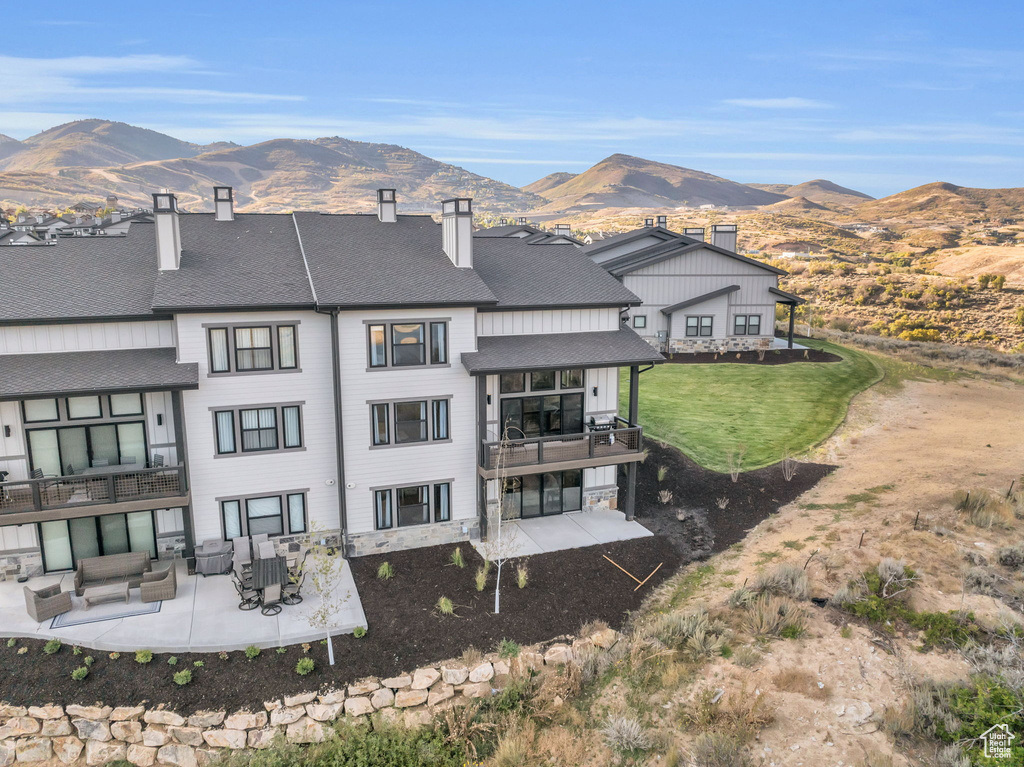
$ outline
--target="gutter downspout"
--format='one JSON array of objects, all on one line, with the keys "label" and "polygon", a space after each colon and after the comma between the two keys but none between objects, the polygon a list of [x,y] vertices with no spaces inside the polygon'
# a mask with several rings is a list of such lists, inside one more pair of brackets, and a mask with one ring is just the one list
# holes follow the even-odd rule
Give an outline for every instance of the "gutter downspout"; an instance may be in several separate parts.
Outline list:
[{"label": "gutter downspout", "polygon": [[319,308],[316,312],[329,314],[331,320],[333,390],[335,417],[336,439],[336,452],[338,483],[338,493],[340,517],[342,551],[344,555],[348,556],[347,523],[347,512],[345,486],[343,425],[341,395],[341,371],[339,353],[338,311],[323,312]]}]

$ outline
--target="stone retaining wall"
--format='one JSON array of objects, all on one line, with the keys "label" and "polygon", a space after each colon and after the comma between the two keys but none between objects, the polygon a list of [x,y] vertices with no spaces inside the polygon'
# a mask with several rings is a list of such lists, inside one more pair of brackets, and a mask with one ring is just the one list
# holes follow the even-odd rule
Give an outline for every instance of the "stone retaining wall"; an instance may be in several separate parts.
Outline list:
[{"label": "stone retaining wall", "polygon": [[619,640],[619,634],[610,628],[573,641],[523,649],[515,659],[503,659],[491,653],[472,666],[456,660],[386,679],[368,678],[344,687],[288,696],[264,703],[263,711],[207,711],[185,716],[160,708],[65,705],[15,706],[0,703],[0,767],[47,762],[54,764],[92,767],[124,758],[138,767],[203,767],[221,756],[225,750],[265,749],[277,742],[304,744],[324,741],[336,720],[358,721],[375,717],[412,727],[429,724],[437,712],[498,693],[514,673],[530,668],[542,673],[552,672],[588,648],[607,650]]}]

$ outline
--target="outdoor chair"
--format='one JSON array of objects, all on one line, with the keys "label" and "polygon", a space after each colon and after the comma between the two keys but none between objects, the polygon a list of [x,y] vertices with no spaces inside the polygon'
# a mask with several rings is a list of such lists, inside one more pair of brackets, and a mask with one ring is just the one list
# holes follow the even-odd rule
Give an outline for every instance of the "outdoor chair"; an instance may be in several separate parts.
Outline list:
[{"label": "outdoor chair", "polygon": [[51,619],[72,609],[71,592],[62,592],[59,583],[55,585],[36,590],[31,589],[27,586],[23,587],[27,612],[35,621],[40,622]]},{"label": "outdoor chair", "polygon": [[140,587],[141,601],[147,603],[165,600],[173,600],[176,596],[176,569],[173,563],[165,572],[149,572],[144,574]]},{"label": "outdoor chair", "polygon": [[162,468],[165,464],[165,457],[161,454],[154,454],[151,461],[150,466],[152,468]]},{"label": "outdoor chair", "polygon": [[288,568],[291,573],[297,574],[303,571],[305,567],[305,562],[309,555],[310,551],[308,548],[304,547],[300,551],[296,552],[294,556],[290,556],[286,559]]},{"label": "outdoor chair", "polygon": [[269,534],[256,534],[251,536],[251,544],[254,556],[256,556],[258,551],[258,547],[263,543],[269,541]]},{"label": "outdoor chair", "polygon": [[272,542],[264,541],[259,543],[257,548],[254,544],[254,549],[256,549],[256,557],[262,559],[271,559],[277,556],[276,548]]},{"label": "outdoor chair", "polygon": [[261,612],[264,616],[276,616],[281,612],[282,608],[281,604],[282,590],[281,584],[272,584],[263,589],[262,595],[260,600]]},{"label": "outdoor chair", "polygon": [[108,459],[94,459],[92,462],[92,467],[108,467],[110,464]]},{"label": "outdoor chair", "polygon": [[232,582],[238,594],[240,601],[238,606],[240,610],[249,611],[254,609],[259,606],[260,596],[257,592],[244,584],[236,571],[232,570],[231,575]]},{"label": "outdoor chair", "polygon": [[251,566],[252,560],[248,536],[240,536],[233,539],[232,543],[234,548],[233,561],[234,568],[240,571],[246,567]]},{"label": "outdoor chair", "polygon": [[30,475],[30,479],[35,480],[50,480],[39,483],[39,489],[48,495],[51,488],[59,484],[57,481],[57,475],[45,474],[41,468],[36,468],[31,470]]},{"label": "outdoor chair", "polygon": [[290,578],[289,583],[285,584],[282,589],[282,603],[289,606],[301,603],[303,599],[301,592],[306,575],[303,571],[298,576],[297,580]]}]

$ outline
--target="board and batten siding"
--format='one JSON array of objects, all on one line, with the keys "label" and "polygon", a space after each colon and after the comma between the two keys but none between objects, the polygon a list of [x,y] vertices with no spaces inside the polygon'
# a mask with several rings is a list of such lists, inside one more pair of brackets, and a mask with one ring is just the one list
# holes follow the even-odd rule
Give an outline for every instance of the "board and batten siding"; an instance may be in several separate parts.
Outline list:
[{"label": "board and batten siding", "polygon": [[[340,526],[338,497],[330,317],[310,311],[183,314],[176,316],[179,361],[198,363],[200,387],[182,394],[188,457],[195,542],[223,536],[218,498],[271,494],[307,489],[307,514],[310,526],[317,525],[324,529],[337,530]],[[237,375],[210,375],[206,326],[210,325],[296,323],[299,370]],[[281,402],[302,402],[303,450],[287,452],[242,453],[217,458],[212,410]]]},{"label": "board and batten siding", "polygon": [[[14,401],[2,401],[0,405],[0,471],[5,471],[9,473],[8,481],[23,480],[28,479],[29,471],[26,446],[22,422],[20,402]],[[5,436],[6,427],[10,427],[10,437]]]},{"label": "board and batten siding", "polygon": [[[344,438],[344,456],[348,531],[353,534],[375,532],[372,488],[431,483],[451,479],[451,519],[472,520],[477,517],[476,383],[460,362],[462,354],[476,350],[475,310],[471,308],[343,311],[339,316],[339,350],[342,375],[341,383]],[[368,369],[368,323],[429,320],[448,319],[449,366]],[[371,448],[370,402],[450,397],[449,430],[451,441]]]},{"label": "board and batten siding", "polygon": [[569,309],[481,312],[477,312],[477,333],[481,336],[510,335],[598,331],[616,330],[620,324],[618,308],[597,308],[595,309]]},{"label": "board and batten siding", "polygon": [[140,321],[0,326],[0,354],[50,353],[54,352],[173,347],[175,343],[173,322],[169,320]]}]

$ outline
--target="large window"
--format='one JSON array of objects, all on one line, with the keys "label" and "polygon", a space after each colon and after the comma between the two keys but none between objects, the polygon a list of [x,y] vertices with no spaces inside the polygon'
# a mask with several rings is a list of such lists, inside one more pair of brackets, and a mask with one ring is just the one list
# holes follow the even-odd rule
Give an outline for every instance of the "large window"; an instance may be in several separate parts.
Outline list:
[{"label": "large window", "polygon": [[370,408],[371,432],[371,445],[377,447],[391,445],[401,445],[419,443],[430,441],[445,441],[450,439],[449,424],[449,398],[440,399],[371,403]]},{"label": "large window", "polygon": [[569,511],[576,511],[582,509],[582,470],[569,470],[568,471],[510,477],[504,479],[503,515],[507,518],[527,518],[557,514]]},{"label": "large window", "polygon": [[293,403],[226,410],[218,410],[213,412],[216,449],[218,455],[299,449],[303,447],[301,403]]},{"label": "large window", "polygon": [[288,491],[282,493],[226,499],[220,501],[221,512],[225,539],[230,540],[237,537],[264,534],[271,536],[290,535],[304,533],[308,528],[305,491]]},{"label": "large window", "polygon": [[375,525],[378,530],[427,524],[431,522],[442,522],[451,520],[451,482],[444,482],[377,489],[373,490]]},{"label": "large window", "polygon": [[249,326],[208,327],[209,366],[211,374],[250,373],[269,372],[277,370],[298,370],[297,325],[293,323]]},{"label": "large window", "polygon": [[447,365],[449,358],[447,321],[433,321],[381,323],[367,324],[368,368],[374,368]]},{"label": "large window", "polygon": [[709,337],[712,335],[713,323],[713,316],[697,316],[691,315],[686,317],[686,324],[685,335],[688,337]]},{"label": "large window", "polygon": [[500,408],[501,428],[503,433],[508,430],[509,439],[515,439],[562,434],[577,434],[583,432],[584,384],[584,373],[582,369],[567,369],[559,371],[535,371],[528,374],[502,374],[500,382],[500,390],[503,395],[510,393],[537,393],[538,396],[502,396]]},{"label": "large window", "polygon": [[734,335],[760,335],[761,329],[761,315],[754,314],[748,315],[735,315],[734,320]]},{"label": "large window", "polygon": [[23,401],[23,415],[25,423],[55,421],[60,420],[57,403],[57,399],[37,399]]}]

